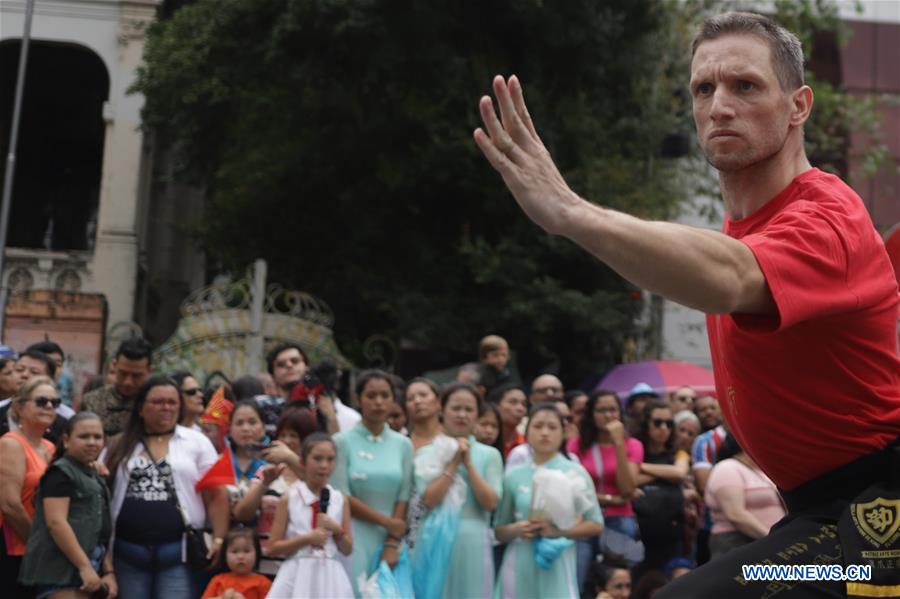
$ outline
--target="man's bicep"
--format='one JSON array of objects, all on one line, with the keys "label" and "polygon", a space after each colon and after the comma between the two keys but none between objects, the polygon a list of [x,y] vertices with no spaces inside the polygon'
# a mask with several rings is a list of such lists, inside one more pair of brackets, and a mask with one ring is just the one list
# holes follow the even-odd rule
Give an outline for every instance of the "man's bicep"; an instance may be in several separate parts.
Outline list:
[{"label": "man's bicep", "polygon": [[739,296],[739,303],[732,312],[737,313],[763,315],[776,315],[779,311],[764,272],[752,250],[745,244],[741,243],[741,249],[737,250],[739,254],[742,290]]}]

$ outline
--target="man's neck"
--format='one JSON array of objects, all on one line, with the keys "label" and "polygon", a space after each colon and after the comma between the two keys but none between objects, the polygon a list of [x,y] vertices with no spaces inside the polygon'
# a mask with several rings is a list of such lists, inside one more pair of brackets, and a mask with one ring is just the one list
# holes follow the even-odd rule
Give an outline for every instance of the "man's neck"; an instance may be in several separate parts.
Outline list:
[{"label": "man's neck", "polygon": [[289,383],[284,386],[279,386],[279,390],[281,397],[286,401],[291,401],[292,392],[294,388],[299,383],[295,382],[293,383]]},{"label": "man's neck", "polygon": [[720,186],[722,195],[731,220],[739,220],[752,215],[783,190],[798,176],[812,168],[803,149],[801,137],[799,145],[790,141],[775,155],[739,171],[719,173]]}]

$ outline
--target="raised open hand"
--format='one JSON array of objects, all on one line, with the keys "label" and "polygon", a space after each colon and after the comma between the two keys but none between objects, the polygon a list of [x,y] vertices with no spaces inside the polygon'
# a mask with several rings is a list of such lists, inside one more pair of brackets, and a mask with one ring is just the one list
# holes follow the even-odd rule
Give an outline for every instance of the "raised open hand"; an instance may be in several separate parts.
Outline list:
[{"label": "raised open hand", "polygon": [[475,142],[491,164],[500,174],[522,209],[533,221],[549,233],[556,234],[563,232],[568,210],[582,201],[566,184],[536,131],[525,104],[521,83],[515,75],[506,80],[498,74],[493,81],[493,88],[501,116],[498,120],[491,98],[485,95],[480,99],[479,110],[486,129],[477,128],[474,133]]}]

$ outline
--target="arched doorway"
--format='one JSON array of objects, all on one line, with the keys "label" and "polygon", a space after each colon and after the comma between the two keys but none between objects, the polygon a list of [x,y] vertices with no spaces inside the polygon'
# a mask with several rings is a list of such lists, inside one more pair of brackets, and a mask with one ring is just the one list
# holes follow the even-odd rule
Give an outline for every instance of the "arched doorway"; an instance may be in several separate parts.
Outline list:
[{"label": "arched doorway", "polygon": [[[98,55],[83,46],[42,41],[30,41],[18,141],[16,169],[8,234],[8,247],[57,250],[93,250],[99,200],[105,130],[103,107],[109,96],[110,81],[106,67]],[[21,40],[5,40],[0,46],[0,155],[7,156]]]}]

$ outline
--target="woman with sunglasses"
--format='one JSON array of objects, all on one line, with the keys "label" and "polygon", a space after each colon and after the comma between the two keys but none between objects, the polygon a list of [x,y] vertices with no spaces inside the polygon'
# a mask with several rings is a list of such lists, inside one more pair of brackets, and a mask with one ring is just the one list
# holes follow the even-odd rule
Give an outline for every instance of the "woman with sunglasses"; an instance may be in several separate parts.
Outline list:
[{"label": "woman with sunglasses", "polygon": [[[623,423],[620,400],[615,392],[606,390],[596,390],[589,395],[579,430],[579,437],[568,440],[567,450],[588,472],[594,483],[598,501],[603,511],[606,530],[604,544],[630,547],[640,538],[637,523],[631,502],[644,452],[643,446],[639,440],[629,437]],[[597,537],[578,541],[578,584],[582,586],[596,554],[600,551],[601,539]]]},{"label": "woman with sunglasses", "polygon": [[10,413],[17,430],[6,433],[0,440],[0,517],[3,533],[0,537],[0,579],[6,587],[4,596],[13,599],[30,596],[26,589],[16,582],[30,531],[35,509],[34,501],[39,482],[54,454],[54,445],[42,437],[56,417],[56,410],[61,402],[56,386],[50,377],[37,376],[25,383],[20,389],[11,405]]},{"label": "woman with sunglasses", "polygon": [[199,420],[205,409],[203,391],[197,381],[189,371],[177,371],[169,375],[179,388],[182,405],[182,415],[179,424],[184,427],[191,428],[199,432],[203,432],[200,426]]},{"label": "woman with sunglasses", "polygon": [[672,408],[668,402],[661,400],[650,400],[644,407],[639,437],[644,446],[645,454],[637,479],[641,494],[633,503],[646,552],[639,570],[660,569],[671,559],[680,554],[684,536],[684,497],[681,485],[687,479],[690,458],[687,452],[677,449]]}]

